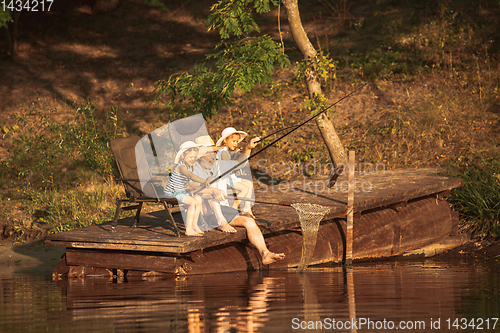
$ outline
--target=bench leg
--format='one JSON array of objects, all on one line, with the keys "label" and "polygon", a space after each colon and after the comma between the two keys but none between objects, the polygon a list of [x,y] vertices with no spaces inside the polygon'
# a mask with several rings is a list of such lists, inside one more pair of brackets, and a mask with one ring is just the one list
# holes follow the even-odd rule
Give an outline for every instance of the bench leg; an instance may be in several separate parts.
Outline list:
[{"label": "bench leg", "polygon": [[143,203],[141,202],[140,202],[137,209],[136,215],[134,221],[134,223],[132,227],[135,228],[136,228],[139,222],[141,210],[142,210]]},{"label": "bench leg", "polygon": [[179,229],[168,207],[166,203],[167,202],[162,201],[162,202],[167,213],[168,221],[169,219],[173,227],[177,237],[181,237],[181,234]]},{"label": "bench leg", "polygon": [[119,217],[119,216],[122,211],[121,204],[122,206],[122,200],[118,199],[117,198],[117,203],[116,201],[117,207],[115,213],[114,219],[113,219],[111,228],[111,232],[115,232],[116,231],[115,229],[117,225],[117,221]]}]

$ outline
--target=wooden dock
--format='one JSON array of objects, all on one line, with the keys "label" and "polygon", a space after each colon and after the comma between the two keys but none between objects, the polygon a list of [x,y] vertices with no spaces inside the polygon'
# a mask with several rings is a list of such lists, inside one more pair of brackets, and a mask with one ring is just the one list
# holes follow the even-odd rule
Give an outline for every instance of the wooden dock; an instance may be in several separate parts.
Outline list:
[{"label": "wooden dock", "polygon": [[[239,227],[237,233],[229,234],[216,230],[209,231],[202,237],[175,237],[174,233],[165,222],[166,215],[162,210],[142,215],[138,228],[132,228],[133,218],[121,219],[115,233],[111,233],[111,222],[51,235],[46,238],[46,246],[66,247],[66,256],[55,270],[55,275],[69,271],[73,276],[91,274],[103,269],[141,272],[152,271],[173,274],[197,274],[243,270],[263,269],[255,249],[247,242],[245,229]],[[354,231],[353,260],[380,258],[402,255],[410,251],[439,242],[459,242],[464,238],[458,237],[458,216],[444,199],[452,189],[462,185],[461,179],[437,176],[437,169],[408,169],[402,170],[380,171],[368,174],[356,173],[356,190],[354,202]],[[345,237],[347,193],[346,176],[341,176],[333,188],[327,188],[327,178],[307,178],[277,185],[256,185],[255,197],[258,202],[275,203],[271,204],[256,203],[253,210],[270,251],[286,253],[286,259],[269,267],[274,268],[285,268],[297,266],[302,256],[302,237],[298,215],[292,207],[279,205],[279,201],[311,203],[329,207],[330,211],[321,222],[311,264],[345,261]],[[174,214],[180,228],[184,229],[180,214]]]}]

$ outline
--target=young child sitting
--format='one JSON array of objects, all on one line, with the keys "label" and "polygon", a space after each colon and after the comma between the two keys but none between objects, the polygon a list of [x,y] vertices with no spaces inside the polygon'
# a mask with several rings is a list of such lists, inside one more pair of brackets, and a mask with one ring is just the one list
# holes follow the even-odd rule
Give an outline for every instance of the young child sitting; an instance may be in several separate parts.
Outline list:
[{"label": "young child sitting", "polygon": [[179,201],[188,205],[187,213],[185,221],[186,229],[185,234],[188,236],[202,236],[203,234],[197,223],[202,207],[202,198],[198,195],[193,196],[188,192],[187,187],[190,180],[196,181],[206,185],[215,178],[207,179],[203,179],[192,173],[193,166],[200,156],[206,154],[207,148],[202,145],[198,145],[191,141],[186,141],[181,146],[175,158],[174,163],[176,164],[168,183],[165,188],[163,195],[176,198]]},{"label": "young child sitting", "polygon": [[[222,161],[236,159],[240,162],[245,161],[250,155],[251,149],[255,148],[260,138],[258,137],[252,139],[246,146],[243,152],[240,156],[231,153],[238,153],[238,145],[248,134],[242,131],[238,131],[232,127],[228,127],[222,131],[222,135],[215,145],[222,148],[217,151],[217,159]],[[239,191],[240,191],[237,196],[244,199],[243,207],[241,210],[243,214],[247,214],[253,217],[253,213],[251,211],[253,195],[253,185],[251,180],[241,178],[236,176],[233,171],[228,177],[227,182],[228,186]],[[238,208],[240,202],[236,201],[232,207]]]}]

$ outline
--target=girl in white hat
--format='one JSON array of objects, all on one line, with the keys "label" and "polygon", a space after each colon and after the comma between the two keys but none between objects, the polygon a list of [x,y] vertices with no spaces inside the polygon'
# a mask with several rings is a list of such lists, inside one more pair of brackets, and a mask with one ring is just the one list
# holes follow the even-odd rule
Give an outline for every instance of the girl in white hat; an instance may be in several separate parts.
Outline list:
[{"label": "girl in white hat", "polygon": [[198,158],[206,153],[207,148],[192,141],[185,141],[180,147],[174,161],[176,165],[173,171],[168,183],[165,188],[164,195],[169,197],[173,197],[189,206],[187,212],[185,224],[186,228],[185,234],[188,236],[202,236],[203,234],[197,223],[202,207],[202,198],[198,195],[190,195],[187,189],[188,184],[190,180],[196,181],[206,185],[213,179],[202,179],[191,172],[194,164]]},{"label": "girl in white hat", "polygon": [[[222,131],[221,138],[217,141],[216,146],[221,148],[217,152],[217,160],[232,160],[234,155],[230,154],[238,151],[238,145],[248,134],[243,131],[238,131],[232,127],[228,127]],[[239,178],[232,172],[227,179],[228,186],[239,191],[240,191],[237,196],[242,198],[249,199],[253,199],[253,185],[251,180]],[[242,154],[238,157],[238,162],[242,162],[250,156],[251,149],[255,148],[260,138],[256,137],[249,142],[244,149]],[[253,217],[251,210],[252,205],[251,200],[244,200],[244,205],[241,213],[250,215]],[[236,201],[233,205],[234,208],[238,208],[240,202]]]}]

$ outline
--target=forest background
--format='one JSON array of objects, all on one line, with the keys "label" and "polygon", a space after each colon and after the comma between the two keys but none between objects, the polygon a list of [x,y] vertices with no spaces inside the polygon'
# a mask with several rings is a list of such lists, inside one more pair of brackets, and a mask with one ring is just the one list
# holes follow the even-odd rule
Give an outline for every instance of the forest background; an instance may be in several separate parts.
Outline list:
[{"label": "forest background", "polygon": [[[183,111],[182,107],[167,109],[163,100],[156,99],[155,83],[175,73],[194,70],[219,41],[218,31],[208,32],[205,23],[213,1],[169,1],[164,8],[151,7],[138,0],[122,0],[114,11],[98,14],[92,1],[54,1],[50,11],[22,13],[19,21],[17,58],[5,53],[0,62],[0,122],[2,138],[0,142],[0,238],[19,242],[42,238],[48,233],[58,232],[110,220],[114,213],[114,201],[124,191],[113,179],[117,172],[108,143],[115,136],[143,135],[177,118]],[[302,21],[309,38],[329,68],[322,78],[324,96],[331,104],[364,83],[364,88],[332,110],[329,115],[346,150],[355,150],[359,163],[382,163],[388,168],[442,167],[443,174],[462,177],[465,185],[454,191],[450,201],[460,213],[463,230],[481,238],[500,236],[500,201],[499,98],[500,72],[498,54],[500,46],[500,0],[453,1],[405,0],[312,0],[299,2]],[[230,106],[224,106],[206,122],[211,135],[216,139],[224,127],[231,126],[261,136],[305,120],[311,115],[306,86],[295,70],[303,60],[289,32],[284,10],[273,9],[268,13],[254,16],[262,32],[283,43],[292,65],[275,70],[273,83],[259,85],[250,92],[237,91]],[[261,158],[276,166],[312,162],[329,163],[328,153],[317,128],[314,124],[302,128],[263,153]],[[8,50],[8,40],[0,38],[0,50]],[[257,171],[257,159],[250,164]]]}]

